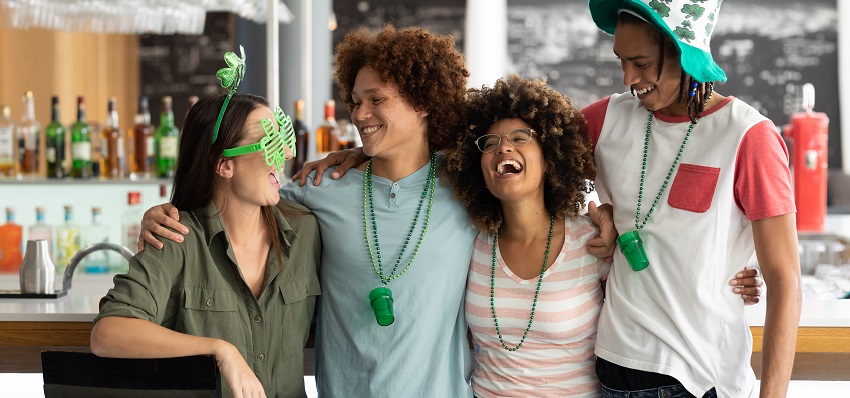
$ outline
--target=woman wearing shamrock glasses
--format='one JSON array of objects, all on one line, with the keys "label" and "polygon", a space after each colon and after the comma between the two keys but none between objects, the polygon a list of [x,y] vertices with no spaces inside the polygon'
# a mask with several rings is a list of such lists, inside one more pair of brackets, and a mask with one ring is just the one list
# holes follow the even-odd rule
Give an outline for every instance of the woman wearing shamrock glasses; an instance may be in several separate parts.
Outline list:
[{"label": "woman wearing shamrock glasses", "polygon": [[257,96],[232,94],[203,98],[190,109],[181,137],[171,203],[181,209],[180,220],[190,232],[183,243],[167,242],[161,250],[144,250],[131,259],[129,272],[115,277],[115,285],[101,301],[99,314],[92,329],[91,348],[96,355],[111,357],[152,358],[196,355],[214,355],[224,380],[223,387],[226,397],[304,397],[303,353],[319,289],[317,271],[321,248],[317,222],[303,207],[279,199],[279,174],[291,145],[291,122],[279,109],[273,114],[265,100]]}]

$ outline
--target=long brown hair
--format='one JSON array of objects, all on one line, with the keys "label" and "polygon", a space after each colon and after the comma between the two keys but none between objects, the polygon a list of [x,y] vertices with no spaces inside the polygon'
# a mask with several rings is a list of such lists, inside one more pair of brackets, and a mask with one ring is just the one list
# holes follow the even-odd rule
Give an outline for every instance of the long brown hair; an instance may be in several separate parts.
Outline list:
[{"label": "long brown hair", "polygon": [[[179,149],[172,190],[171,204],[183,211],[191,212],[196,215],[212,201],[214,193],[218,187],[218,179],[216,175],[216,168],[223,155],[224,149],[235,147],[244,137],[246,129],[245,124],[250,113],[260,107],[268,107],[268,103],[264,98],[248,94],[236,94],[230,100],[220,126],[218,136],[215,142],[211,142],[217,118],[227,95],[220,95],[202,98],[190,109],[180,138]],[[264,223],[268,229],[271,242],[278,259],[278,267],[282,266],[282,247],[278,232],[280,228],[275,217],[274,206],[262,206],[261,211]]]}]

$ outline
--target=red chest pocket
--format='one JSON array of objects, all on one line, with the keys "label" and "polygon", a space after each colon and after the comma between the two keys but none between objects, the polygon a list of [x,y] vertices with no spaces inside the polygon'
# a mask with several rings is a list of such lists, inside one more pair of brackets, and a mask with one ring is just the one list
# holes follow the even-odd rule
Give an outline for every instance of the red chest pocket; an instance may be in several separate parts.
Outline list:
[{"label": "red chest pocket", "polygon": [[693,212],[703,213],[710,208],[719,176],[720,168],[681,163],[679,167],[670,190],[668,201],[669,205],[675,208]]}]

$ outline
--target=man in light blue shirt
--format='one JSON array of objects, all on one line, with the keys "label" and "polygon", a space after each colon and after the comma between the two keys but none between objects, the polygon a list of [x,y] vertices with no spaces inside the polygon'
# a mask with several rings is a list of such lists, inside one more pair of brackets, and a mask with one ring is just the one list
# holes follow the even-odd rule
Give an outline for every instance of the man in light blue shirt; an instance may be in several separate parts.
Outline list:
[{"label": "man in light blue shirt", "polygon": [[[369,292],[382,284],[373,268],[365,241],[362,202],[365,172],[353,169],[339,180],[330,180],[328,169],[319,187],[314,186],[312,176],[302,188],[291,182],[280,189],[281,197],[300,203],[312,210],[319,221],[323,247],[320,276],[323,293],[319,303],[316,337],[316,376],[318,391],[322,397],[461,397],[472,396],[467,380],[471,370],[463,301],[467,272],[475,235],[463,206],[452,198],[452,190],[438,183],[435,190],[429,226],[416,258],[406,273],[386,285],[393,293],[395,322],[388,326],[378,325],[368,299]],[[410,175],[395,182],[373,175],[373,198],[380,245],[383,255],[383,272],[388,275],[405,242],[428,176],[430,162]],[[411,253],[420,235],[423,222],[421,216],[406,253]],[[409,256],[405,254],[395,274],[400,273],[407,264]]]}]

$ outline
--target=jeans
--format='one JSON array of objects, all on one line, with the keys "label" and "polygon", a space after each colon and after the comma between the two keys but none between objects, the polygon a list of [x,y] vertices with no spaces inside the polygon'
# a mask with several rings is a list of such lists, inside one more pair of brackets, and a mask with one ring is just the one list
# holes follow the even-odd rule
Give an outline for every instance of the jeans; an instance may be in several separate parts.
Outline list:
[{"label": "jeans", "polygon": [[[624,391],[608,388],[603,385],[602,397],[605,398],[692,398],[695,396],[690,393],[680,384],[656,388],[632,391]],[[716,390],[713,388],[705,393],[702,398],[717,398]]]}]

